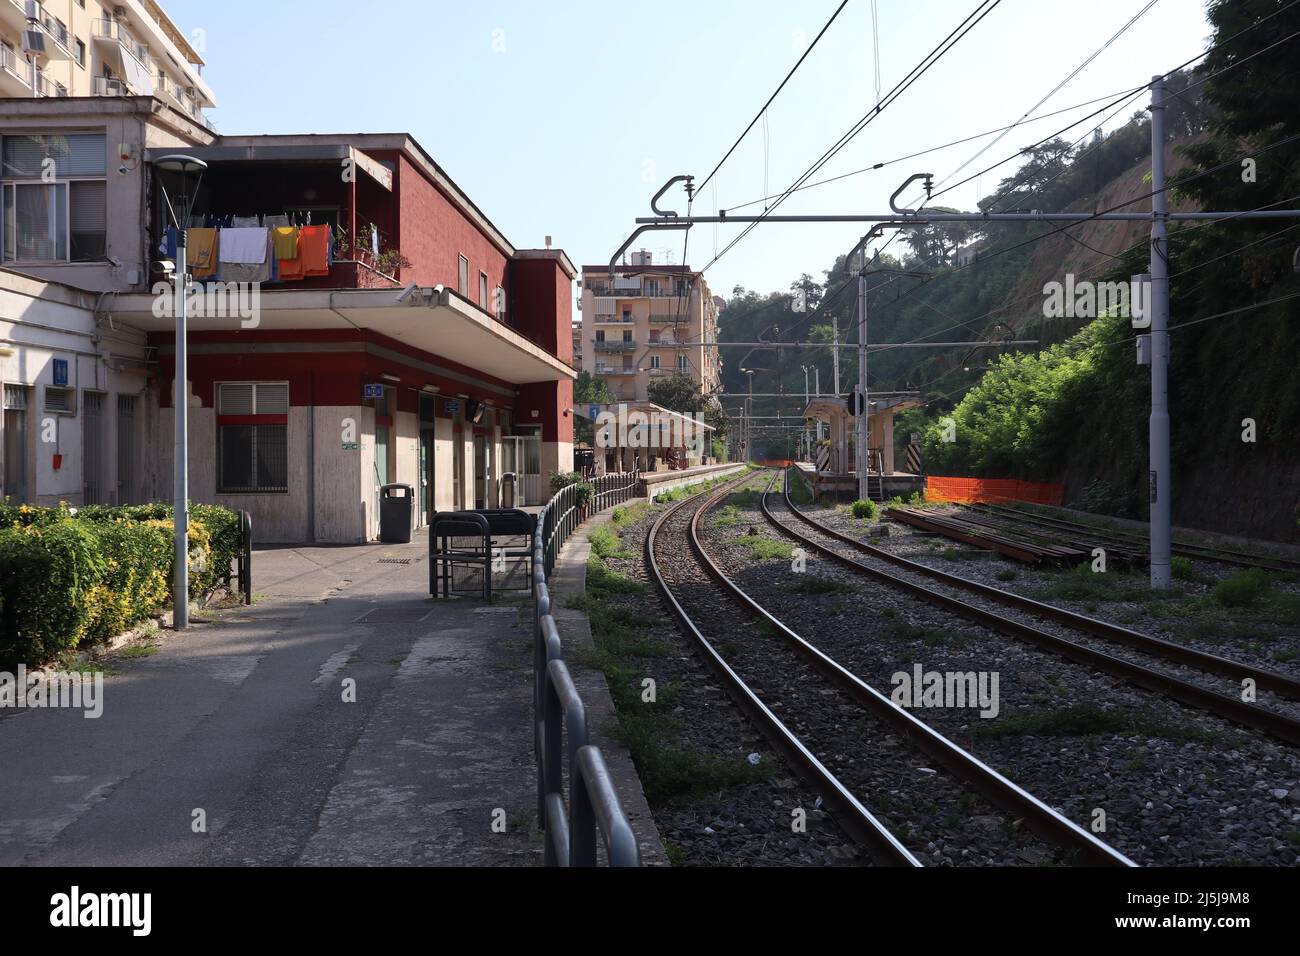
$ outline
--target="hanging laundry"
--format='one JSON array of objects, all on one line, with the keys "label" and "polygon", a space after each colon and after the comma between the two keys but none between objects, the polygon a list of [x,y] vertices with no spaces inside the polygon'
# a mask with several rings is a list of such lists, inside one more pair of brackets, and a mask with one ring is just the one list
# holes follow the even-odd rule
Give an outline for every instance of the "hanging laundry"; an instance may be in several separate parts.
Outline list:
[{"label": "hanging laundry", "polygon": [[219,246],[219,261],[223,263],[240,264],[256,264],[266,262],[269,232],[264,228],[233,227],[221,231]]},{"label": "hanging laundry", "polygon": [[228,282],[266,282],[271,280],[274,253],[273,241],[269,231],[262,228],[232,228],[221,231],[219,242],[219,257],[222,280]]},{"label": "hanging laundry", "polygon": [[252,228],[262,226],[259,216],[255,215],[253,216],[233,216],[231,224],[232,228]]},{"label": "hanging laundry", "polygon": [[272,230],[275,252],[275,258],[281,260],[293,260],[298,258],[299,231],[295,226],[276,227]]},{"label": "hanging laundry", "polygon": [[187,261],[190,266],[194,279],[206,279],[215,276],[218,270],[218,230],[209,228],[191,228],[186,231]]},{"label": "hanging laundry", "polygon": [[275,215],[268,215],[264,217],[264,225],[268,228],[278,228],[293,225],[288,214],[277,214]]},{"label": "hanging laundry", "polygon": [[315,226],[306,226],[301,229],[299,235],[299,251],[305,276],[329,276],[332,260],[332,234],[329,224]]}]

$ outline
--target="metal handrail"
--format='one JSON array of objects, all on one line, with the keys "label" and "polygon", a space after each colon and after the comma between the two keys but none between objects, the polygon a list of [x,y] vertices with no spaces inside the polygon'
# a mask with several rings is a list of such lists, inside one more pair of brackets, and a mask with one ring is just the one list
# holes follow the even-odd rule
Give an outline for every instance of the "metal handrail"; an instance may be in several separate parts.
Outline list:
[{"label": "metal handrail", "polygon": [[252,605],[252,559],[253,525],[251,515],[248,511],[241,511],[241,544],[239,574],[240,584],[244,605]]},{"label": "metal handrail", "polygon": [[[593,480],[590,500],[578,505],[579,483],[561,488],[539,512],[534,547],[533,578],[534,610],[534,715],[539,824],[546,830],[544,861],[547,866],[594,866],[597,862],[597,833],[605,846],[610,866],[640,866],[640,856],[636,838],[623,811],[599,748],[589,743],[585,708],[563,658],[563,647],[551,607],[547,575],[553,571],[557,555],[577,526],[590,515],[632,498],[640,482],[639,472],[603,475]],[[567,755],[569,798],[564,798],[564,768]]]}]

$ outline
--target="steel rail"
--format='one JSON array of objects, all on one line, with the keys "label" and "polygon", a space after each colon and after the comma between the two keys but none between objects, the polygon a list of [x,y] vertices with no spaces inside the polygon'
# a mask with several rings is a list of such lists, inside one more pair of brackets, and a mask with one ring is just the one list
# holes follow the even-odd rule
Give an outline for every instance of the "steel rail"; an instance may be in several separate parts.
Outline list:
[{"label": "steel rail", "polygon": [[765,609],[725,574],[707,553],[699,534],[699,525],[702,518],[730,489],[707,500],[691,519],[689,534],[690,545],[707,573],[743,607],[769,624],[794,649],[871,713],[976,789],[998,807],[1022,818],[1031,830],[1049,842],[1079,854],[1081,859],[1092,865],[1136,866],[1126,856],[1097,838],[901,707],[803,638]]},{"label": "steel rail", "polygon": [[[1052,529],[1083,532],[1102,540],[1111,540],[1122,546],[1134,543],[1145,547],[1146,541],[1140,534],[1119,529],[1100,528],[1081,522],[1023,511],[1018,508],[984,504],[975,511]],[[1189,557],[1195,557],[1234,565],[1280,571],[1300,571],[1300,561],[1279,555],[1271,555],[1218,549],[1207,545],[1199,545],[1175,542],[1172,547],[1173,553]]]},{"label": "steel rail", "polygon": [[[1153,691],[1235,722],[1270,734],[1292,745],[1300,745],[1300,721],[1219,693],[1159,671],[1058,636],[1034,626],[964,602],[888,572],[861,563],[812,539],[777,520],[768,507],[766,492],[761,499],[762,510],[771,524],[786,534],[849,569],[895,586],[934,605],[997,631],[1046,649],[1075,662],[1117,676],[1145,689]],[[867,553],[899,565],[906,562],[910,570],[936,578],[947,574],[871,548]],[[1260,672],[1271,675],[1275,686],[1291,679],[1272,672]],[[790,510],[812,522],[789,503]],[[1146,635],[1130,632],[1140,638]]]},{"label": "steel rail", "polygon": [[1064,624],[1098,637],[1185,665],[1238,680],[1251,677],[1257,686],[1293,700],[1300,700],[1300,680],[1282,673],[1195,649],[1046,603],[922,564],[873,546],[827,526],[793,505],[786,491],[785,496],[787,506],[799,518],[822,533],[865,554],[1032,614]]},{"label": "steel rail", "polygon": [[[868,846],[887,864],[918,867],[923,865],[838,779],[763,702],[728,664],[705,636],[675,596],[664,578],[655,556],[655,543],[660,529],[685,506],[696,502],[689,497],[674,505],[653,523],[645,542],[645,562],[651,576],[685,632],[695,642],[708,666],[721,680],[727,691],[758,727],[786,756],[807,781],[822,791],[827,802],[841,813],[837,821],[859,842]],[[711,504],[751,477],[747,474],[726,485],[707,500],[704,505]]]}]

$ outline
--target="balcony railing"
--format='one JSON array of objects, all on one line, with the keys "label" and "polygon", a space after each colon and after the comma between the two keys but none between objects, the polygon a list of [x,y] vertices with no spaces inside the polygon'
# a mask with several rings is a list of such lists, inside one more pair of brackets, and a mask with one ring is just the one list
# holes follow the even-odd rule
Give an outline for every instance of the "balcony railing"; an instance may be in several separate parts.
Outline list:
[{"label": "balcony railing", "polygon": [[18,56],[12,48],[0,45],[0,67],[26,84],[30,87],[31,81],[31,66],[25,59]]},{"label": "balcony railing", "polygon": [[99,96],[129,96],[131,92],[125,81],[117,78],[98,76],[92,78],[92,95]]},{"label": "balcony railing", "polygon": [[633,367],[614,367],[602,365],[598,363],[595,367],[594,374],[601,375],[634,375],[637,370]]},{"label": "balcony railing", "polygon": [[596,315],[594,321],[599,324],[634,324],[635,320],[632,315],[623,316],[617,315],[606,314],[604,315]]},{"label": "balcony railing", "polygon": [[139,41],[118,21],[101,19],[94,19],[92,23],[92,38],[96,39],[115,40],[120,44],[124,54],[129,55],[137,62],[145,73],[152,74],[149,65],[150,60],[147,46]]},{"label": "balcony railing", "polygon": [[636,341],[618,340],[597,340],[593,343],[596,351],[612,352],[633,351],[638,347]]},{"label": "balcony railing", "polygon": [[37,71],[37,91],[39,96],[44,97],[67,97],[69,94],[67,88],[56,81],[52,80],[38,69]]}]

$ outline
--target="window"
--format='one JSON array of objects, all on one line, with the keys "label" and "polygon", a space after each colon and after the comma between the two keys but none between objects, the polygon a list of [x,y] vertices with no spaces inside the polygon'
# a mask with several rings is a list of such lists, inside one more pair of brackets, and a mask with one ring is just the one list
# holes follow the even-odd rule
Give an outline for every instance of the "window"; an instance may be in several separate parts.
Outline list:
[{"label": "window", "polygon": [[86,48],[85,43],[78,39],[75,44],[76,63],[84,69],[86,65]]},{"label": "window", "polygon": [[488,302],[489,284],[487,274],[480,271],[479,278],[479,305],[485,310],[490,310],[489,300]]},{"label": "window", "polygon": [[492,310],[500,321],[505,321],[506,307],[504,289],[500,286],[496,286],[494,292],[495,297]]},{"label": "window", "polygon": [[103,134],[73,133],[4,136],[0,148],[0,183],[3,189],[4,262],[77,262],[102,260],[106,253],[106,139]]},{"label": "window", "polygon": [[44,390],[44,411],[55,414],[74,415],[74,391],[70,388],[46,386]]},{"label": "window", "polygon": [[650,361],[650,369],[657,369],[661,368],[660,356],[656,355],[652,355]]},{"label": "window", "polygon": [[605,330],[599,329],[595,331],[595,342],[605,342]]},{"label": "window", "polygon": [[289,400],[288,383],[219,383],[217,387],[218,463],[217,493],[287,493],[287,426]]},{"label": "window", "polygon": [[630,309],[622,309],[622,322],[630,322],[633,320],[632,313]]},{"label": "window", "polygon": [[466,257],[459,255],[458,290],[459,294],[466,298],[469,296],[469,263]]},{"label": "window", "polygon": [[679,355],[677,358],[677,367],[679,371],[685,372],[688,368],[688,360],[686,355]]}]

